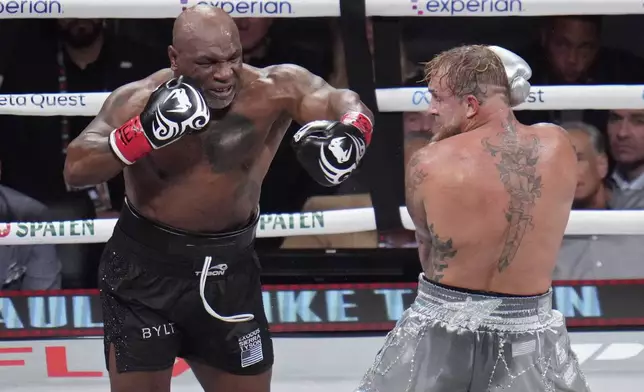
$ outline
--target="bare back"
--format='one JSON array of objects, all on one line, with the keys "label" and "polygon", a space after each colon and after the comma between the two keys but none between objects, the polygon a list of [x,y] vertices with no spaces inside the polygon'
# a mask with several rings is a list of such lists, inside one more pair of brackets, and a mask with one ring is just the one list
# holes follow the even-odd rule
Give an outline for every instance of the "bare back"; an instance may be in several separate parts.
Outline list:
[{"label": "bare back", "polygon": [[407,178],[407,205],[416,226],[421,260],[426,276],[430,279],[444,284],[468,289],[518,295],[532,295],[546,292],[551,284],[551,277],[568,220],[576,185],[576,158],[574,150],[564,131],[553,125],[524,126],[518,123],[511,114],[509,119],[443,140],[419,150],[409,162]]}]

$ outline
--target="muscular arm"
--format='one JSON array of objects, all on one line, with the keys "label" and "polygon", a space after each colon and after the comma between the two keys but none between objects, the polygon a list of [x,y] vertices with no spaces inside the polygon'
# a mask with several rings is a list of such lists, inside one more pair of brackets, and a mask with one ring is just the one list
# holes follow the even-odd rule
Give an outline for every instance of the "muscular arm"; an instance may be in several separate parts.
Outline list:
[{"label": "muscular arm", "polygon": [[107,181],[119,173],[125,165],[113,153],[109,144],[109,134],[128,120],[141,112],[151,92],[158,84],[170,77],[166,69],[158,72],[143,80],[127,84],[113,91],[107,98],[98,114],[79,136],[71,142],[68,148],[64,171],[65,181],[71,186],[78,187],[92,185]]},{"label": "muscular arm", "polygon": [[274,71],[279,84],[283,83],[288,92],[286,101],[288,112],[297,123],[301,125],[317,120],[334,120],[339,121],[344,114],[351,111],[362,113],[368,117],[373,125],[374,119],[373,114],[363,103],[357,93],[346,89],[337,89],[331,86],[321,78],[301,67],[293,65],[282,65]]},{"label": "muscular arm", "polygon": [[357,94],[351,91],[335,89],[318,77],[300,67],[288,65],[275,67],[273,75],[281,111],[286,113],[303,127],[292,137],[291,144],[296,151],[297,158],[315,181],[324,186],[337,186],[348,178],[359,166],[370,143],[373,130],[373,114],[360,100]]}]

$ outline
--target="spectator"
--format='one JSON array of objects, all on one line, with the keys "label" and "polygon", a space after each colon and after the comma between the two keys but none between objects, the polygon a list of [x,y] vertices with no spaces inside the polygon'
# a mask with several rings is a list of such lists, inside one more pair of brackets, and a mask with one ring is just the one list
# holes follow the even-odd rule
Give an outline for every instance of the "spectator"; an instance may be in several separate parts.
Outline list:
[{"label": "spectator", "polygon": [[[143,46],[113,35],[105,27],[105,21],[100,19],[59,19],[54,22],[44,21],[39,25],[42,31],[33,42],[23,42],[15,48],[13,60],[4,71],[0,93],[16,93],[109,92],[121,85],[144,77],[167,65],[168,61],[165,51],[154,52]],[[75,190],[66,186],[62,175],[66,145],[83,130],[93,117],[89,116],[64,117],[60,116],[45,117],[37,116],[1,116],[0,121],[0,131],[3,137],[2,156],[4,167],[3,183],[50,206],[69,203],[95,205],[98,213],[109,215],[111,210],[120,209],[124,193],[122,175],[109,182],[109,197],[106,186],[101,186],[97,189]]]},{"label": "spectator", "polygon": [[604,138],[597,128],[589,124],[581,122],[562,123],[562,127],[569,133],[572,142],[577,154],[578,164],[577,163],[578,181],[573,205],[573,209],[605,209],[609,208],[610,190],[604,183],[608,173],[608,158],[606,154]]},{"label": "spectator", "polygon": [[610,145],[611,154],[615,161],[616,165],[611,177],[615,188],[623,191],[632,190],[640,193],[644,192],[644,110],[616,110],[610,112],[607,129]]},{"label": "spectator", "polygon": [[422,112],[403,112],[403,131],[405,136],[404,143],[404,149],[405,165],[413,153],[419,149],[427,145],[430,141],[433,135],[431,128],[434,120],[433,116],[427,111]]},{"label": "spectator", "polygon": [[[540,41],[534,43],[529,47],[519,51],[532,68],[533,74],[531,81],[533,85],[582,85],[644,83],[644,60],[624,51],[601,46],[602,16],[555,16],[545,18],[541,30]],[[603,111],[580,110],[582,111],[525,111],[517,112],[518,119],[527,123],[548,122],[560,123],[570,121],[584,121],[602,129],[606,121],[607,113]]]},{"label": "spectator", "polygon": [[[57,256],[55,245],[46,245],[28,245],[0,246],[0,290],[45,290],[61,288],[61,264]],[[46,206],[41,203],[8,187],[0,185],[0,218],[4,222],[36,222],[45,221],[49,218]],[[16,229],[6,225],[0,226],[1,235],[6,235],[6,231]]]},{"label": "spectator", "polygon": [[531,81],[535,84],[557,85],[638,83],[644,81],[644,60],[632,54],[616,49],[601,46],[602,16],[556,16],[545,18],[541,31],[540,41],[523,50],[523,54],[533,70],[533,76]]},{"label": "spectator", "polygon": [[[333,65],[330,50],[330,45],[324,45],[323,40],[319,39],[319,35],[313,34],[313,39],[309,39],[309,33],[304,29],[299,29],[297,25],[289,26],[293,22],[261,17],[263,18],[235,18],[235,22],[238,28],[243,51],[244,63],[258,67],[265,67],[277,64],[288,63],[296,64],[304,67],[310,71],[326,80],[332,72]],[[315,23],[311,22],[310,30],[314,31]]]},{"label": "spectator", "polygon": [[[609,185],[611,182],[607,180],[609,168],[605,139],[601,132],[592,125],[580,122],[570,122],[561,125],[570,134],[571,140],[577,152],[579,181],[573,206],[574,209],[644,209],[644,201],[643,192],[617,188],[612,189]],[[636,197],[635,193],[639,193],[641,197]]]},{"label": "spectator", "polygon": [[[99,19],[60,19],[38,23],[39,34],[33,32],[13,49],[12,58],[3,71],[3,80],[0,93],[56,93],[109,92],[126,83],[143,78],[169,64],[165,50],[155,51],[122,37],[118,37],[109,30],[106,21]],[[94,117],[89,116],[0,116],[0,131],[3,142],[0,146],[0,157],[3,162],[3,184],[45,204],[54,220],[88,219],[113,216],[120,210],[124,196],[123,176],[119,175],[105,184],[85,189],[72,189],[66,185],[63,176],[66,145],[82,131]],[[96,286],[96,273],[103,244],[70,244],[58,246],[58,251],[65,263],[63,267],[64,286],[76,288],[91,288]]]},{"label": "spectator", "polygon": [[254,62],[254,59],[262,59],[266,57],[268,53],[268,49],[271,48],[271,40],[269,34],[270,28],[273,23],[273,18],[236,18],[235,22],[239,30],[241,43],[243,50],[243,58],[245,63]]},{"label": "spectator", "polygon": [[[563,239],[554,273],[554,279],[612,279],[644,277],[644,265],[641,261],[641,256],[644,252],[644,244],[640,235],[591,235],[575,236],[567,235]],[[578,156],[578,184],[573,205],[573,209],[596,210],[619,209],[625,208],[622,198],[606,186],[604,180],[608,173],[608,159],[606,155],[604,138],[597,128],[585,123],[566,123],[561,126],[568,131]]]}]

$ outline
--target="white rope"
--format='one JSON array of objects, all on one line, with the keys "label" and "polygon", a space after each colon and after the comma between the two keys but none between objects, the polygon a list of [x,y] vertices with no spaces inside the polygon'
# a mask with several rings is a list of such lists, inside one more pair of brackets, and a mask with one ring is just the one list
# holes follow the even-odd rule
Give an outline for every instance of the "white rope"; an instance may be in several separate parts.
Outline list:
[{"label": "white rope", "polygon": [[[572,211],[566,228],[565,235],[640,235],[644,234],[644,210],[600,211],[587,211],[576,210]],[[412,221],[406,207],[400,207],[400,211],[403,227],[409,230],[415,230],[415,226]]]},{"label": "white rope", "polygon": [[[341,210],[299,213],[265,214],[261,215],[257,231],[258,238],[340,234],[345,234],[377,230],[373,208],[361,208]],[[0,245],[54,244],[104,243],[111,237],[117,219],[98,219],[96,220],[60,221],[50,222],[14,222],[7,225],[0,223]],[[565,235],[644,235],[644,211],[572,211]],[[403,227],[409,230],[415,229],[406,207],[399,207]]]},{"label": "white rope", "polygon": [[468,17],[536,16],[555,15],[607,15],[640,14],[644,13],[644,8],[641,0],[420,0],[416,1],[404,0],[366,0],[366,15],[373,16]]},{"label": "white rope", "polygon": [[211,0],[207,1],[191,0],[16,0],[12,1],[0,1],[0,19],[47,19],[70,18],[119,18],[123,19],[134,18],[150,19],[173,18],[179,15],[183,8],[199,4],[208,4],[221,8],[234,17],[335,17],[340,16],[339,0]]},{"label": "white rope", "polygon": [[[342,234],[376,230],[376,223],[373,208],[353,209],[316,212],[270,214],[261,214],[257,230],[257,237],[261,238],[309,235]],[[0,245],[53,244],[105,243],[111,236],[117,221],[116,219],[98,219],[94,220],[59,221],[51,222],[14,222],[7,225],[0,222]]]},{"label": "white rope", "polygon": [[[519,105],[515,110],[576,110],[593,109],[597,110],[620,109],[644,109],[644,85],[605,85],[585,86],[532,86],[529,97],[524,104]],[[427,110],[430,100],[430,96],[426,88],[393,88],[376,90],[377,105],[380,112],[414,112]]]},{"label": "white rope", "polygon": [[[516,110],[573,110],[594,109],[598,110],[615,109],[644,109],[644,85],[598,85],[596,86],[533,86],[527,102],[517,107]],[[89,93],[23,94],[0,95],[0,115],[47,116],[93,116],[97,114],[109,93],[99,92],[87,92]],[[406,112],[427,110],[430,98],[426,88],[391,88],[376,90],[378,110],[382,112]]]}]

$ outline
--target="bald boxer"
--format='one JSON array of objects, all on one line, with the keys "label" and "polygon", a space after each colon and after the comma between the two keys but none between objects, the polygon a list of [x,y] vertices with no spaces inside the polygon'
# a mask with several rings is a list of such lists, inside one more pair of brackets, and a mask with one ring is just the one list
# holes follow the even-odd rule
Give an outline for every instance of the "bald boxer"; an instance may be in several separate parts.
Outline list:
[{"label": "bald boxer", "polygon": [[435,142],[415,152],[406,169],[406,204],[415,226],[423,272],[420,276],[417,298],[386,338],[384,345],[356,391],[404,392],[467,392],[512,391],[520,392],[588,391],[588,387],[570,343],[563,315],[552,308],[551,278],[576,189],[576,154],[563,129],[551,124],[523,125],[515,119],[512,108],[525,100],[529,94],[531,69],[520,57],[500,47],[462,46],[441,53],[426,65],[426,78],[431,96],[430,113],[434,115]]},{"label": "bald boxer", "polygon": [[101,259],[99,284],[103,306],[105,354],[112,392],[168,392],[176,356],[186,359],[205,391],[269,392],[274,352],[262,300],[259,263],[253,247],[259,215],[258,205],[262,181],[291,121],[304,125],[290,140],[301,163],[316,181],[328,187],[342,183],[358,166],[372,135],[373,116],[353,91],[333,89],[320,78],[295,65],[277,65],[262,69],[244,66],[238,29],[232,19],[218,8],[202,5],[187,9],[175,20],[172,45],[168,49],[171,67],[117,89],[107,99],[96,118],[69,147],[65,168],[65,180],[74,187],[102,183],[123,170],[126,184],[126,204]]}]

